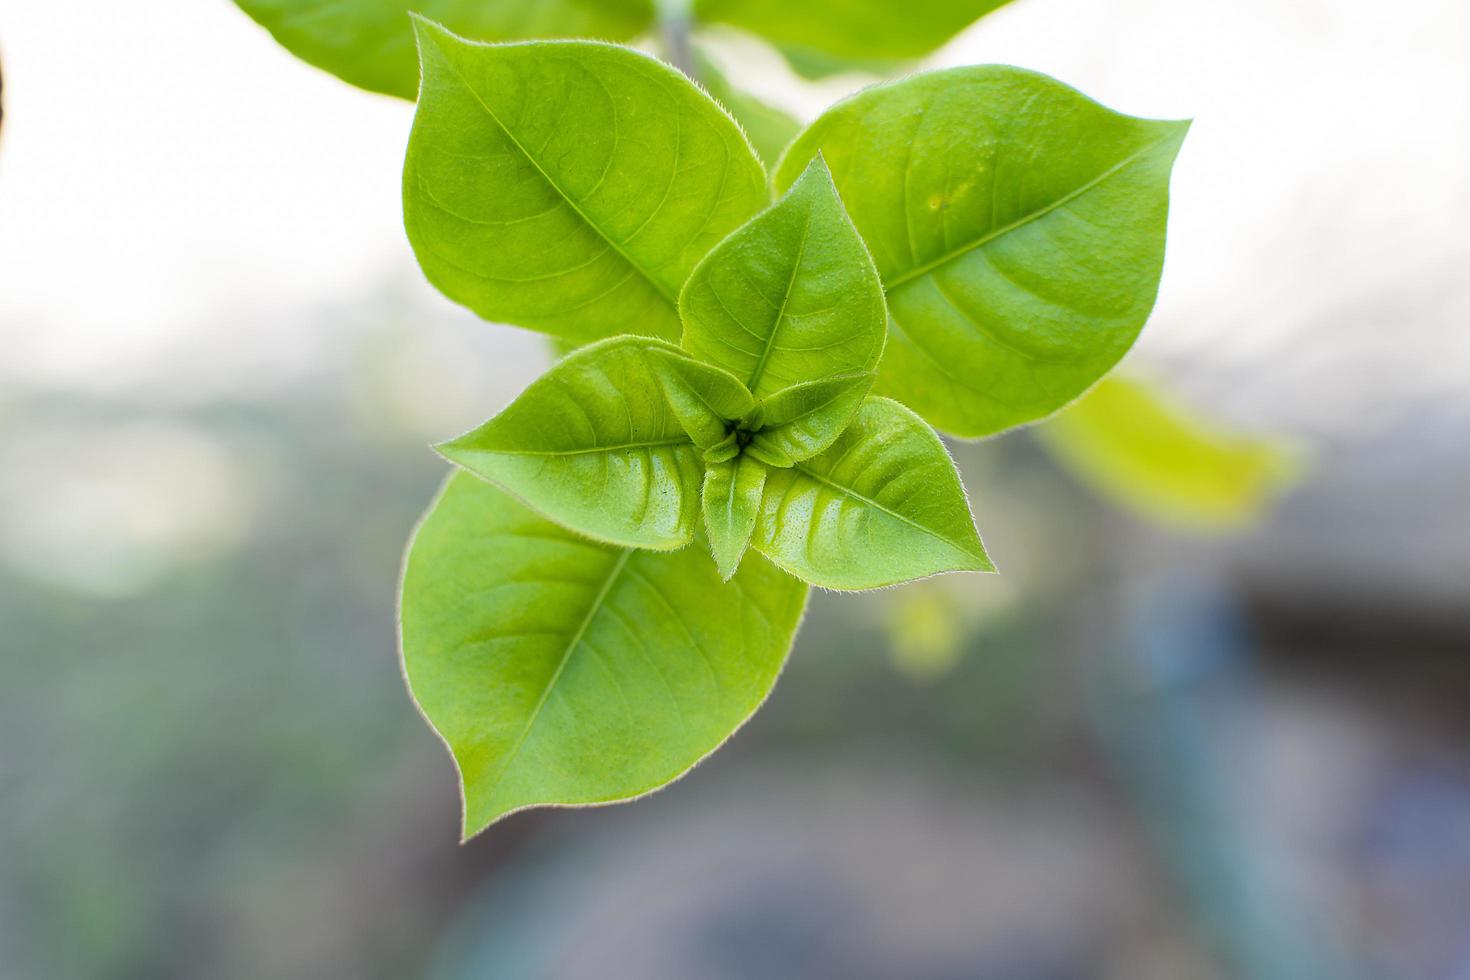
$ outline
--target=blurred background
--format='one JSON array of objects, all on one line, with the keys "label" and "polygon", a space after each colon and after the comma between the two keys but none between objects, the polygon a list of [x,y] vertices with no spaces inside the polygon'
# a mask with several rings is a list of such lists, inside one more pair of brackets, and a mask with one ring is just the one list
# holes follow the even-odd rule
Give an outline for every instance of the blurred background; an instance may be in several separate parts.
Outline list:
[{"label": "blurred background", "polygon": [[[986,978],[992,980],[1470,979],[1470,94],[1470,7],[1461,0],[1115,0],[1017,0],[960,35],[932,63],[1009,62],[1049,72],[1121,111],[1197,119],[1176,170],[1168,263],[1157,312],[1125,366],[1217,426],[1289,447],[1295,475],[1225,524],[1161,518],[1067,462],[1045,428],[955,448],[989,549],[1004,573],[857,596],[818,595],[774,697],[729,745],[668,790],[625,808],[519,813],[461,848],[453,766],[404,693],[395,656],[394,596],[401,547],[445,469],[426,446],[490,416],[551,360],[541,337],[478,322],[423,284],[401,230],[398,181],[412,105],[359,91],[296,60],[226,0],[0,0],[5,113],[0,139],[0,978]],[[723,65],[749,89],[805,119],[864,78],[801,83],[771,53],[731,40]]]}]

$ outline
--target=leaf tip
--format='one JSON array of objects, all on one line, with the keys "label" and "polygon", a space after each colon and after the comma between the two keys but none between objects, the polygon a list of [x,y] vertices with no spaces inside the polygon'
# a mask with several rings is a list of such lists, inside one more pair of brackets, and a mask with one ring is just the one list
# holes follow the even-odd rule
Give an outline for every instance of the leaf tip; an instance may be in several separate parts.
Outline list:
[{"label": "leaf tip", "polygon": [[513,812],[516,808],[497,803],[488,797],[475,795],[461,772],[460,789],[461,787],[462,810],[459,840],[460,845],[465,845],[499,821]]},{"label": "leaf tip", "polygon": [[465,449],[461,441],[463,436],[430,445],[431,450],[450,463],[460,466]]},{"label": "leaf tip", "polygon": [[1193,117],[1182,119],[1171,119],[1157,120],[1156,124],[1163,133],[1160,143],[1169,145],[1173,153],[1177,153],[1194,122]]},{"label": "leaf tip", "polygon": [[416,11],[409,11],[407,15],[410,20],[412,28],[420,49],[430,42],[437,44],[440,40],[445,38],[457,40],[459,39],[443,25],[431,19]]}]

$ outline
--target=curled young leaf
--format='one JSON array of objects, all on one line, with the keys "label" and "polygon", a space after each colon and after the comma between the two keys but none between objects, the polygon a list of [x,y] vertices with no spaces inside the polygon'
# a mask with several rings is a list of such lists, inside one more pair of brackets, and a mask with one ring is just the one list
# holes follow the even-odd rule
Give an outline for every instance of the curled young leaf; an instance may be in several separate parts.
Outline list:
[{"label": "curled young leaf", "polygon": [[730,424],[750,414],[755,408],[755,400],[740,381],[723,369],[694,360],[680,352],[667,352],[658,357],[656,363],[666,397],[677,419],[696,445],[704,450],[730,440]]},{"label": "curled young leaf", "polygon": [[696,526],[701,464],[696,446],[665,405],[657,372],[662,352],[677,348],[646,338],[615,338],[574,351],[526,388],[504,411],[478,428],[437,448],[447,459],[504,488],[555,521],[579,533],[617,545],[657,549],[676,549],[690,542]]},{"label": "curled young leaf", "polygon": [[770,470],[752,546],[781,567],[810,583],[831,589],[858,590],[891,585],[947,571],[994,571],[972,520],[961,482],[949,454],[933,430],[910,410],[888,399],[868,397],[848,427],[824,453],[790,468]]},{"label": "curled young leaf", "polygon": [[830,446],[847,426],[861,405],[873,382],[872,373],[840,376],[793,386],[778,392],[763,401],[757,411],[758,428],[751,438],[747,451],[772,466],[786,467],[816,455]]},{"label": "curled young leaf", "polygon": [[707,466],[702,495],[702,506],[705,525],[718,571],[722,580],[728,580],[735,574],[747,549],[760,509],[767,472],[765,466],[746,452],[727,461],[711,463]]},{"label": "curled young leaf", "polygon": [[465,838],[515,810],[541,805],[591,805],[633,799],[676,779],[729,737],[765,700],[784,662],[804,607],[808,588],[755,555],[745,561],[729,583],[722,584],[703,547],[667,553],[609,548],[589,541],[542,518],[490,485],[461,473],[452,477],[413,537],[405,564],[400,604],[401,646],[406,679],[419,707],[453,754],[463,785]]},{"label": "curled young leaf", "polygon": [[235,0],[246,13],[272,33],[279,43],[303,60],[363,88],[412,100],[418,90],[419,74],[409,13],[421,14],[472,40],[497,42],[548,38],[587,37],[614,40],[632,39],[651,24],[654,14],[652,0]]},{"label": "curled young leaf", "polygon": [[692,268],[724,237],[762,208],[768,199],[763,168],[738,126],[715,102],[676,70],[634,50],[593,42],[567,41],[496,45],[472,44],[420,19],[416,24],[424,80],[403,170],[404,218],[408,237],[427,278],[444,293],[484,317],[582,341],[627,333],[676,339],[681,331],[676,299]]},{"label": "curled young leaf", "polygon": [[679,299],[684,323],[683,346],[696,357],[730,370],[759,399],[791,385],[834,375],[871,370],[876,365],[884,344],[885,318],[881,284],[866,249],[848,217],[824,163],[817,158],[782,199],[721,242],[694,270]]},{"label": "curled young leaf", "polygon": [[944,432],[980,437],[1043,417],[1074,399],[1107,372],[1131,346],[1153,306],[1163,262],[1170,169],[1189,124],[1135,118],[1112,112],[1051,78],[1013,67],[985,66],[930,72],[864,91],[830,109],[790,145],[774,174],[777,187],[791,186],[818,152],[827,161],[850,215],[873,254],[887,293],[891,333],[875,389],[912,407]]}]

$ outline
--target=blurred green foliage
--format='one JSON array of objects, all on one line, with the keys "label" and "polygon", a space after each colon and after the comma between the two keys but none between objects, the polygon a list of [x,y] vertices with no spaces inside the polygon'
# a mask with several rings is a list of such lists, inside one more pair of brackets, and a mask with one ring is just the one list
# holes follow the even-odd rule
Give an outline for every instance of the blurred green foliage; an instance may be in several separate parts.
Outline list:
[{"label": "blurred green foliage", "polygon": [[1237,529],[1259,518],[1271,501],[1295,481],[1301,467],[1300,456],[1282,441],[1232,431],[1204,419],[1151,386],[1122,377],[1108,377],[1071,407],[1035,430],[1038,439],[1070,473],[1105,498],[1144,518],[1179,527],[1203,531]]}]

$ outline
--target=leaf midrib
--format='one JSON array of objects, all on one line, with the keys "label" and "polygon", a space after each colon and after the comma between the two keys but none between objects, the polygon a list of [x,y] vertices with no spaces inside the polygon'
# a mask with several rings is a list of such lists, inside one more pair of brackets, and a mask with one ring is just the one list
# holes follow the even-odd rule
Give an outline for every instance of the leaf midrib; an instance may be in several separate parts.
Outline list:
[{"label": "leaf midrib", "polygon": [[1169,133],[1138,149],[1078,187],[1044,206],[982,236],[949,251],[941,256],[894,277],[884,284],[885,291],[890,293],[909,283],[919,279],[966,254],[976,250],[1017,229],[1042,218],[1085,194],[1149,154],[1173,138],[1175,134]]},{"label": "leaf midrib", "polygon": [[796,280],[799,276],[805,250],[809,239],[810,227],[812,220],[812,208],[808,207],[805,217],[801,238],[785,291],[770,332],[765,339],[765,344],[760,357],[746,386],[754,394],[762,377],[770,356],[776,345],[776,337],[780,331]]},{"label": "leaf midrib", "polygon": [[835,482],[799,463],[794,465],[793,469],[817,482],[873,507],[906,524],[936,539],[948,547],[988,565],[988,560],[957,544],[946,536],[935,530],[917,522],[850,487]]},{"label": "leaf midrib", "polygon": [[448,54],[441,49],[445,64],[489,117],[540,175],[594,233],[608,243],[626,263],[640,275],[677,314],[677,297],[627,252],[624,245],[602,230],[561,185],[552,177],[483,99],[480,94],[452,61]]},{"label": "leaf midrib", "polygon": [[549,680],[494,782],[485,795],[487,799],[493,798],[500,785],[513,766],[519,753],[537,722],[541,712],[575,651],[598,613],[602,608],[607,596],[636,549],[626,548],[614,563],[598,593],[593,600],[585,617],[568,643],[554,672]]},{"label": "leaf midrib", "polygon": [[588,448],[571,450],[541,450],[499,449],[491,447],[473,448],[468,451],[507,456],[555,457],[586,455],[627,450],[648,449],[676,446],[694,446],[693,441],[687,436],[678,438],[629,443],[607,446],[597,446]]}]

